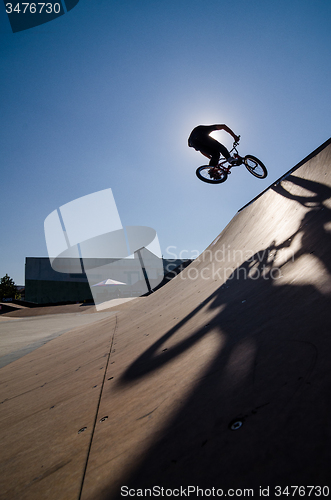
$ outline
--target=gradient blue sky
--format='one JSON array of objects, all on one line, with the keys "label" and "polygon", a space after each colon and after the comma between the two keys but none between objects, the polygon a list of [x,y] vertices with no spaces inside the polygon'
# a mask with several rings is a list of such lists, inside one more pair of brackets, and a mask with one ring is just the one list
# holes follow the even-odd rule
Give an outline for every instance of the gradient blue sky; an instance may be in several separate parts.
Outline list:
[{"label": "gradient blue sky", "polygon": [[[164,256],[191,257],[204,250],[221,231],[241,207],[330,137],[331,41],[331,1],[325,0],[80,0],[79,4],[64,16],[36,28],[12,34],[4,7],[0,4],[1,124],[1,214],[0,277],[7,273],[19,284],[24,284],[25,256],[47,256],[43,225],[46,216],[60,206],[79,197],[107,188],[112,188],[123,225],[145,225],[156,229]],[[195,177],[195,169],[206,162],[200,154],[187,147],[187,138],[194,125],[224,122],[242,137],[239,152],[259,156],[270,172],[266,180],[256,179],[243,168],[236,169],[225,184],[214,186],[202,183]],[[232,142],[229,135],[219,132],[224,144],[230,146]]]}]

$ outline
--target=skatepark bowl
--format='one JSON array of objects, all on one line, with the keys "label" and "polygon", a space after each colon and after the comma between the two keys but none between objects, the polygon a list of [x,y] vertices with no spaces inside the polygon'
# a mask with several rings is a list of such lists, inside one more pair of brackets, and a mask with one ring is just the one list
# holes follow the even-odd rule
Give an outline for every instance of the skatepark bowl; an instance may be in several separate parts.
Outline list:
[{"label": "skatepark bowl", "polygon": [[[277,488],[296,486],[320,488],[325,497],[330,485],[331,452],[330,401],[331,371],[331,243],[331,143],[330,139],[239,212],[201,255],[169,283],[152,294],[98,313],[81,313],[94,318],[93,322],[56,326],[58,335],[22,356],[14,359],[1,368],[1,474],[0,497],[6,499],[109,500],[131,496],[155,496],[164,489],[164,496],[221,496],[261,496],[261,488],[271,498],[277,498]],[[28,322],[3,315],[19,331]],[[2,319],[0,330],[8,324]]]}]

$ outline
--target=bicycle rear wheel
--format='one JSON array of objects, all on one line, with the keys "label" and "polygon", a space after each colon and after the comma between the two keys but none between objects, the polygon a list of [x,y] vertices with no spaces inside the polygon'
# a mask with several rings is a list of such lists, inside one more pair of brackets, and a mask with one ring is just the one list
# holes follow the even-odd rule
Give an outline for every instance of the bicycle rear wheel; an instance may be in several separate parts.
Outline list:
[{"label": "bicycle rear wheel", "polygon": [[249,172],[253,175],[261,179],[265,178],[268,174],[267,170],[263,163],[257,158],[254,156],[250,155],[246,155],[244,158],[244,163]]},{"label": "bicycle rear wheel", "polygon": [[208,165],[204,165],[206,166],[201,166],[197,168],[196,173],[197,177],[202,181],[207,183],[216,184],[222,183],[226,181],[228,175],[227,173],[222,171],[223,170],[219,170],[215,173],[211,172],[212,167]]}]

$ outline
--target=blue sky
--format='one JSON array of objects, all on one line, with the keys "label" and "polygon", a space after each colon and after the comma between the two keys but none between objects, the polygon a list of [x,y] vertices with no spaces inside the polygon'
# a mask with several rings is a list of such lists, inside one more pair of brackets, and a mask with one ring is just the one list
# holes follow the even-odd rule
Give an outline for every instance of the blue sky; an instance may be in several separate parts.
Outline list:
[{"label": "blue sky", "polygon": [[[0,6],[1,127],[0,131],[1,208],[0,277],[7,273],[19,284],[24,284],[24,257],[47,256],[43,224],[46,217],[56,208],[77,198],[107,188],[112,188],[123,225],[146,225],[157,231],[164,256],[191,257],[204,250],[221,231],[241,207],[330,137],[331,39],[331,2],[324,0],[251,0],[141,0],[80,0],[77,6],[60,18],[38,27],[12,34],[4,7]],[[250,153],[261,158],[270,173],[265,180],[255,179],[243,167],[234,171],[225,184],[214,186],[202,183],[195,177],[195,168],[205,163],[204,157],[187,146],[187,138],[194,125],[224,122],[242,137],[239,150],[242,155]],[[219,137],[228,148],[232,142],[230,136],[221,131]]]}]

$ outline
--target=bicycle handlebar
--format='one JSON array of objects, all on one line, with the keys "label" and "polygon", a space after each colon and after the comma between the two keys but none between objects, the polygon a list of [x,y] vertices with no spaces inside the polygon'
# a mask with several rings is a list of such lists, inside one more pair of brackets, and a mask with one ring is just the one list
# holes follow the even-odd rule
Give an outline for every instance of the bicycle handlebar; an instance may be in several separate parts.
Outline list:
[{"label": "bicycle handlebar", "polygon": [[234,147],[238,146],[241,136],[239,134],[238,136],[238,141],[234,141],[233,146]]}]

